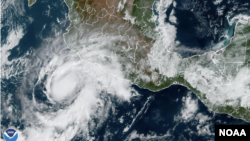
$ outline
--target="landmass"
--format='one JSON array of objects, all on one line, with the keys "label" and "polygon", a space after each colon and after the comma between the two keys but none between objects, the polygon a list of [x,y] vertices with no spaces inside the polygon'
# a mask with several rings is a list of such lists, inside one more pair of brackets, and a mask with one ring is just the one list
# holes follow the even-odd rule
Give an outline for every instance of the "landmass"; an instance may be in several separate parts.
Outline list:
[{"label": "landmass", "polygon": [[31,5],[35,4],[36,0],[28,0],[28,6],[33,6]]},{"label": "landmass", "polygon": [[[69,48],[79,53],[84,47],[87,50],[104,50],[110,52],[110,56],[102,56],[99,54],[94,54],[97,60],[85,60],[94,62],[114,64],[114,69],[121,69],[124,74],[124,78],[141,87],[149,89],[152,91],[158,91],[173,84],[178,84],[183,85],[192,90],[207,107],[218,113],[226,113],[250,122],[250,57],[250,22],[248,17],[240,18],[235,28],[235,33],[229,45],[218,51],[209,51],[201,55],[198,55],[187,58],[183,58],[177,53],[169,51],[165,44],[167,39],[163,38],[161,31],[157,30],[155,23],[156,18],[153,14],[153,0],[129,0],[125,1],[107,0],[98,0],[94,1],[84,0],[64,0],[69,8],[69,16],[71,23],[64,37],[65,41]],[[101,47],[96,43],[102,43]],[[114,63],[117,59],[119,64]]]}]

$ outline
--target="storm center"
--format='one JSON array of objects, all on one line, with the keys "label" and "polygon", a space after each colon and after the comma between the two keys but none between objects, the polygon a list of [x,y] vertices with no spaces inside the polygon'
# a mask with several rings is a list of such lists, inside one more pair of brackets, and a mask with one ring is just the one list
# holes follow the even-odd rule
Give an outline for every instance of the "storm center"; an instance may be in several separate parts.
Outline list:
[{"label": "storm center", "polygon": [[65,100],[67,98],[71,96],[74,92],[77,86],[78,81],[76,76],[74,74],[70,73],[71,74],[66,74],[62,76],[56,76],[53,81],[52,86],[52,96],[54,100],[59,101]]}]

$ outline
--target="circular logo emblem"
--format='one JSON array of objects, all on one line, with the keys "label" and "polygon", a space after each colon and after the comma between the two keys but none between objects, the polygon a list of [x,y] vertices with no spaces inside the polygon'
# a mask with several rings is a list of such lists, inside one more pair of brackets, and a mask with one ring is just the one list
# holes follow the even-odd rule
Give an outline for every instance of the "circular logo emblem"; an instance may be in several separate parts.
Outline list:
[{"label": "circular logo emblem", "polygon": [[16,141],[18,137],[18,133],[13,129],[7,129],[4,133],[4,137],[5,141]]}]

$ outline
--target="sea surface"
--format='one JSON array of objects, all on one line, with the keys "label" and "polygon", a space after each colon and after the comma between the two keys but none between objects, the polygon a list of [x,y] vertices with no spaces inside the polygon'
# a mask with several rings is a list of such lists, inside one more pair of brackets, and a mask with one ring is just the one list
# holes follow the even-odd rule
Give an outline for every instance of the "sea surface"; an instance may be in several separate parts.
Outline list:
[{"label": "sea surface", "polygon": [[[112,102],[114,109],[106,111],[110,113],[108,118],[98,129],[88,133],[98,140],[103,140],[104,137],[114,141],[119,140],[182,140],[197,140],[201,141],[214,140],[214,124],[250,124],[240,119],[236,119],[229,115],[225,114],[218,114],[211,111],[199,100],[195,94],[185,87],[180,85],[173,85],[168,88],[155,92],[132,85],[134,95],[129,102],[120,102],[117,97],[108,96],[103,98]],[[54,1],[50,0],[39,0],[29,8],[27,0],[18,0],[18,7],[12,6],[2,14],[4,14],[1,22],[3,26],[1,29],[1,43],[5,44],[10,31],[21,26],[24,31],[24,35],[17,46],[9,50],[10,54],[7,60],[12,61],[42,47],[52,40],[59,36],[63,39],[63,34],[56,35],[54,31],[57,30],[61,33],[66,33],[66,30],[70,23],[67,16],[68,10],[66,4],[61,0]],[[22,116],[22,112],[27,107],[22,107],[21,100],[23,99],[18,96],[17,90],[23,84],[23,73],[1,80],[1,107],[8,99],[11,94],[10,106],[14,107],[14,111],[10,117],[6,112],[1,112],[1,128],[6,129],[12,125],[22,131],[28,126],[27,121],[17,119]],[[181,38],[183,33],[192,33],[193,28],[187,28],[183,25],[179,25],[177,38],[186,45],[192,46],[194,44],[201,45],[202,48],[212,40],[212,37],[206,39],[204,38],[200,39],[202,43],[200,44],[195,34],[190,36],[190,40],[195,40],[189,43],[186,39]],[[35,99],[41,103],[49,103],[42,89],[35,89]],[[186,16],[181,19],[180,17],[181,11],[177,11],[176,14],[180,20],[187,20],[185,17],[193,17],[191,12],[186,12]],[[81,132],[72,139],[72,141],[83,140]],[[191,26],[198,21],[191,21],[186,24]],[[26,93],[27,98],[32,100],[31,93]],[[94,117],[93,121],[98,123],[98,118]],[[8,19],[10,16],[13,21],[11,23]],[[32,57],[26,56],[32,61]],[[15,68],[21,70],[26,68]],[[22,12],[16,11],[22,9]],[[230,35],[234,32],[229,32]],[[0,138],[3,138],[2,133]],[[4,3],[9,2],[5,0]]]},{"label": "sea surface", "polygon": [[[182,57],[189,57],[194,55],[198,55],[202,54],[207,51],[215,51],[220,49],[228,45],[230,41],[234,34],[234,30],[237,20],[231,20],[236,16],[242,14],[250,14],[250,7],[249,0],[194,0],[174,0],[173,3],[168,6],[161,5],[161,9],[165,10],[166,15],[165,22],[173,26],[173,28],[177,28],[175,41],[179,43],[176,46],[172,51],[174,51],[182,55]],[[159,13],[154,9],[154,14],[158,17]],[[157,3],[161,0],[156,0]],[[171,18],[172,15],[176,18]],[[157,6],[154,4],[154,8]],[[186,49],[186,51],[182,51]],[[164,0],[162,1],[168,1]],[[220,45],[217,44],[220,43]]]}]

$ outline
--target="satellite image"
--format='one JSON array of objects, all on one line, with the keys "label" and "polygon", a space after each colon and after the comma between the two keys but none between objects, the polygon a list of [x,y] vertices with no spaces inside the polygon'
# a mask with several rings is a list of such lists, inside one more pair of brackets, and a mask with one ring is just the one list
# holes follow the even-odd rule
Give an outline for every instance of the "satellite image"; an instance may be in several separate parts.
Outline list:
[{"label": "satellite image", "polygon": [[[250,0],[1,0],[1,104],[0,108],[1,134],[0,141],[215,141],[215,125],[250,125]],[[239,135],[249,135],[240,131]]]}]

